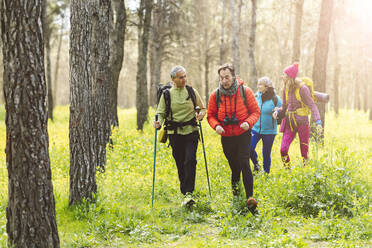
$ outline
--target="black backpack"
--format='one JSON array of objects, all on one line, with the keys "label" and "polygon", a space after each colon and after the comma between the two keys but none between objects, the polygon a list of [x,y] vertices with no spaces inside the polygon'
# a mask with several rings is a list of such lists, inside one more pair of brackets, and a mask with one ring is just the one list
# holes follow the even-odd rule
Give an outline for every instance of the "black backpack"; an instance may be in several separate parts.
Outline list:
[{"label": "black backpack", "polygon": [[[169,82],[168,83],[164,85],[162,84],[159,85],[157,91],[157,104],[159,104],[160,99],[163,94],[166,107],[165,116],[165,120],[169,115],[171,116],[171,120],[173,120],[172,111],[170,105],[171,107],[171,100],[170,93],[169,91],[172,86],[172,84],[173,83]],[[196,97],[194,89],[191,86],[187,85],[186,84],[186,88],[188,92],[188,97],[186,100],[190,99],[191,97],[191,99],[195,109],[196,105]]]}]

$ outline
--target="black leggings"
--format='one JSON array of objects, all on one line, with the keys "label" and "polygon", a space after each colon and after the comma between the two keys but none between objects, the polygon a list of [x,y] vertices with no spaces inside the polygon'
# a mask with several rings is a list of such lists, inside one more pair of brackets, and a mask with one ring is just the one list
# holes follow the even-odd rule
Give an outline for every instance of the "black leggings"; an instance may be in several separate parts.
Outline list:
[{"label": "black leggings", "polygon": [[240,174],[243,173],[243,181],[246,193],[247,199],[253,195],[253,177],[250,166],[250,153],[251,135],[251,131],[247,131],[239,136],[230,136],[226,137],[222,136],[221,141],[224,153],[227,159],[232,172],[231,181],[232,185],[239,183],[240,179]]}]

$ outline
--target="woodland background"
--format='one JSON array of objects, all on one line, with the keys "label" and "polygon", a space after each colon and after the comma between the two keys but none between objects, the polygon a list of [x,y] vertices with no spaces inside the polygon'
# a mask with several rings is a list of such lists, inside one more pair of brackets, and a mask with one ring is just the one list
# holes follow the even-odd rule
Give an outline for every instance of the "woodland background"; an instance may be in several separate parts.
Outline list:
[{"label": "woodland background", "polygon": [[[217,69],[220,64],[233,61],[232,36],[235,35],[231,18],[232,13],[231,2],[234,2],[236,11],[240,13],[239,43],[240,59],[240,76],[255,90],[256,82],[251,80],[249,53],[249,42],[252,14],[252,1],[208,0],[199,1],[193,0],[159,0],[154,6],[150,31],[148,69],[147,76],[149,80],[148,91],[151,84],[164,83],[170,81],[169,71],[173,65],[182,64],[188,71],[188,82],[204,95],[207,84],[209,93],[218,85]],[[342,108],[368,110],[372,104],[369,96],[372,91],[371,79],[372,75],[372,46],[370,45],[372,37],[371,12],[371,2],[367,0],[335,0],[330,36],[327,69],[326,91],[331,95],[329,108],[335,109]],[[284,68],[293,62],[293,51],[294,29],[299,10],[296,6],[296,2],[303,2],[300,41],[300,76],[312,76],[315,47],[320,14],[321,0],[304,1],[300,0],[259,0],[257,4],[256,14],[257,22],[255,38],[254,53],[257,77],[268,76],[274,80],[278,93],[282,87],[280,77]],[[55,105],[64,105],[69,104],[69,1],[48,1],[48,18],[51,26],[50,43],[50,56],[52,89]],[[131,0],[126,3],[126,20],[125,31],[124,60],[119,79],[118,98],[118,106],[125,108],[135,107],[136,78],[138,54],[138,38],[137,31],[139,2]],[[158,45],[162,56],[154,58],[155,45]],[[162,36],[161,42],[154,41],[154,36]],[[339,95],[339,103],[335,102],[335,94]],[[161,65],[160,71],[155,68],[155,64]],[[0,72],[4,66],[0,66]]]}]

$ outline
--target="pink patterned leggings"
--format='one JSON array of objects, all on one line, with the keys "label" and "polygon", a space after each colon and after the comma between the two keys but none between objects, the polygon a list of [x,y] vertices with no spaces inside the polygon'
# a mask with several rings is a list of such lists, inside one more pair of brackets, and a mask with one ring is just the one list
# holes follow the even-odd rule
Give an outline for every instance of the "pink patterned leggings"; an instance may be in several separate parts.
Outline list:
[{"label": "pink patterned leggings", "polygon": [[308,157],[309,139],[310,129],[309,125],[302,125],[298,126],[296,130],[291,131],[291,130],[288,124],[285,128],[283,135],[281,146],[281,155],[282,157],[286,157],[286,162],[289,162],[290,160],[288,153],[289,149],[290,146],[295,137],[297,132],[298,132],[300,143],[301,154],[304,159],[307,159]]}]

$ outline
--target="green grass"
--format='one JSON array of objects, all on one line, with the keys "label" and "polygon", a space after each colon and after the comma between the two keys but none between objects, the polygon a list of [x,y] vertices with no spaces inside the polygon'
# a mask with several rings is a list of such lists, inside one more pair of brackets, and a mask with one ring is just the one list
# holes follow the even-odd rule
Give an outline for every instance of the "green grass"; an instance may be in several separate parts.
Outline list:
[{"label": "green grass", "polygon": [[[326,137],[324,147],[311,144],[309,166],[302,168],[298,140],[291,146],[290,153],[294,166],[292,171],[283,170],[280,158],[280,149],[281,133],[276,137],[272,154],[272,169],[269,177],[261,173],[255,176],[254,185],[255,196],[259,203],[259,215],[253,216],[242,207],[243,200],[232,201],[230,179],[230,170],[222,151],[219,138],[204,120],[203,129],[213,198],[209,198],[201,144],[199,145],[196,184],[197,203],[192,212],[181,207],[182,197],[180,193],[176,167],[171,155],[171,149],[163,144],[159,144],[157,153],[155,199],[154,208],[151,210],[151,195],[153,160],[154,131],[149,122],[142,133],[136,130],[135,109],[119,110],[120,127],[113,132],[114,149],[108,150],[106,172],[97,174],[98,191],[97,200],[94,204],[83,203],[73,207],[68,207],[69,173],[68,121],[68,107],[56,107],[55,112],[55,121],[48,123],[50,144],[49,149],[53,179],[58,227],[62,247],[368,247],[372,246],[372,214],[371,207],[372,123],[364,112],[342,111],[337,119],[331,111],[326,118]],[[5,248],[6,242],[7,171],[3,151],[0,155],[0,227],[0,246]],[[0,137],[5,137],[4,106],[0,106]],[[5,151],[5,138],[0,138],[0,150]],[[256,149],[261,150],[261,142]]]}]

